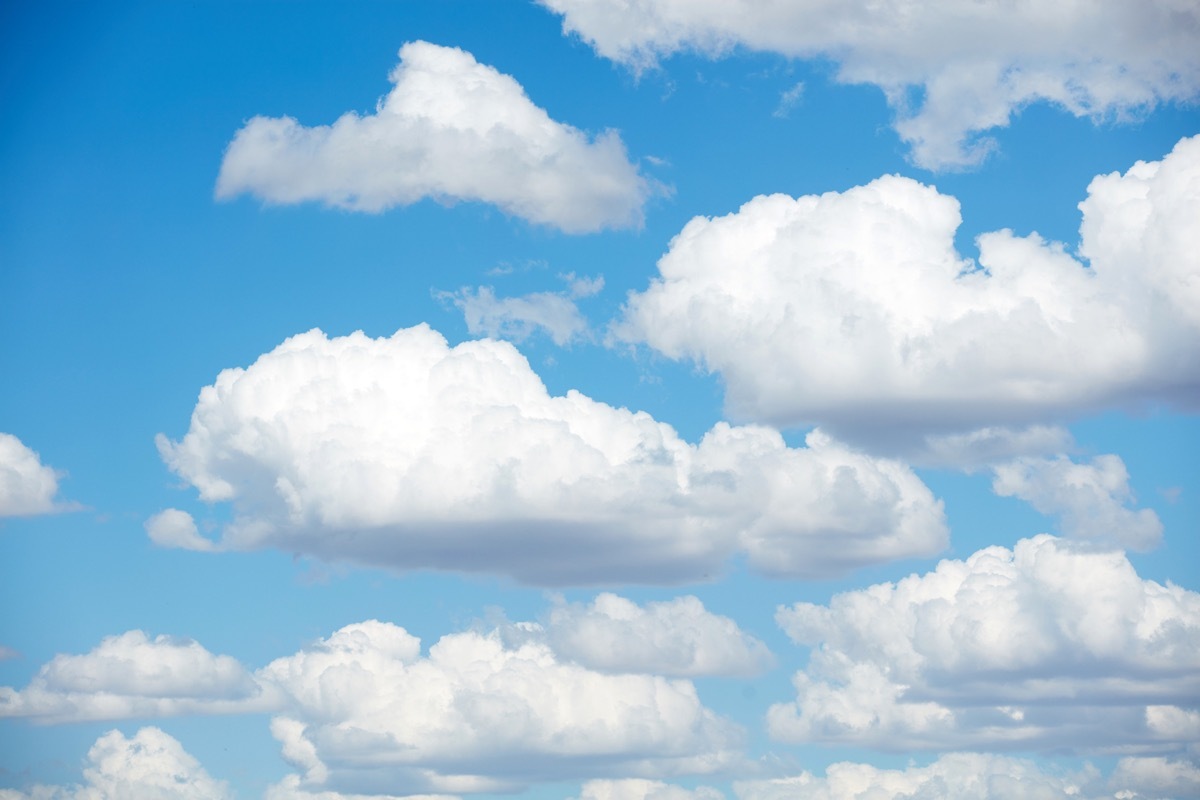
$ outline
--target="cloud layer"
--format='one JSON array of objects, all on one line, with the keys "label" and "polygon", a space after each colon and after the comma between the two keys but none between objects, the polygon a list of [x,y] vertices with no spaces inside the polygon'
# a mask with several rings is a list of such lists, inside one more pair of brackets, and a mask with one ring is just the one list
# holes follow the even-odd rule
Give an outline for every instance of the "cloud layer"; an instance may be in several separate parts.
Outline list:
[{"label": "cloud layer", "polygon": [[348,112],[331,125],[307,127],[292,118],[253,117],[237,134],[226,150],[216,187],[217,198],[229,198],[248,192],[272,204],[315,201],[354,211],[376,212],[424,199],[479,201],[496,205],[509,214],[574,233],[641,224],[643,203],[655,189],[629,161],[619,135],[609,130],[591,140],[581,131],[551,119],[545,111],[532,103],[516,80],[476,61],[468,52],[417,41],[400,49],[400,64],[389,77],[395,86],[369,116]]},{"label": "cloud layer", "polygon": [[965,5],[952,1],[916,3],[831,2],[795,3],[742,0],[539,0],[545,6],[562,15],[564,31],[578,34],[602,55],[641,70],[674,53],[691,49],[714,57],[739,47],[805,58],[827,58],[837,63],[839,81],[880,86],[897,115],[895,126],[917,164],[934,169],[967,167],[979,163],[995,145],[980,132],[1007,125],[1013,114],[1032,102],[1050,102],[1079,117],[1125,118],[1164,102],[1200,96],[1200,59],[1194,46],[1200,15],[1194,5],[1166,0],[1047,6],[986,1]]},{"label": "cloud layer", "polygon": [[58,490],[58,475],[54,469],[41,463],[39,456],[14,435],[0,432],[0,518],[15,516],[29,516],[54,512],[62,507],[54,501]]},{"label": "cloud layer", "polygon": [[781,740],[847,742],[891,750],[1013,747],[1159,753],[1177,751],[1200,732],[1200,593],[1139,578],[1123,553],[1094,551],[1045,535],[1019,542],[1012,551],[999,547],[985,548],[964,561],[944,561],[931,573],[835,596],[828,606],[801,603],[778,610],[777,621],[795,642],[814,647],[808,667],[795,675],[797,701],[773,706],[768,716],[769,731]]},{"label": "cloud layer", "polygon": [[890,175],[845,192],[795,198],[779,195],[756,198],[728,217],[692,219],[658,263],[660,275],[645,292],[632,294],[614,333],[625,340],[643,342],[673,359],[689,359],[722,376],[733,415],[778,424],[819,424],[840,435],[873,442],[998,426],[1019,426],[1132,402],[1167,402],[1194,409],[1200,389],[1200,226],[1200,141],[1200,137],[1182,140],[1165,159],[1094,179],[1082,204],[1081,262],[1054,243],[1004,230],[980,236],[977,266],[956,253],[952,237],[961,220],[957,201],[913,180]]},{"label": "cloud layer", "polygon": [[607,406],[574,391],[553,398],[516,349],[504,342],[480,340],[449,347],[441,335],[421,325],[378,340],[359,333],[332,339],[317,330],[293,337],[246,369],[227,369],[201,393],[188,433],[179,442],[158,439],[164,461],[208,502],[232,501],[236,517],[224,530],[219,547],[233,549],[271,548],[400,569],[425,568],[509,574],[526,583],[556,585],[610,582],[671,583],[715,574],[739,551],[761,572],[783,576],[827,574],[870,563],[936,553],[947,541],[941,505],[908,467],[896,461],[868,457],[814,431],[803,448],[789,448],[773,429],[716,425],[696,446],[683,441],[671,427],[644,414]]}]

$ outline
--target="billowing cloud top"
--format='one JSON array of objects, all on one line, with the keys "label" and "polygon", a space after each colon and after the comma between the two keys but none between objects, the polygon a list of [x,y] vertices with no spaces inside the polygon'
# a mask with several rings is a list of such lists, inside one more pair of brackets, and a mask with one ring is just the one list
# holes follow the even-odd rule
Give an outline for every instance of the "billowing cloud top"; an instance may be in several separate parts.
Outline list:
[{"label": "billowing cloud top", "polygon": [[225,153],[215,191],[219,199],[250,193],[272,203],[315,201],[350,210],[376,212],[429,197],[441,200],[472,200],[494,204],[509,214],[574,233],[641,224],[643,204],[654,188],[628,160],[620,137],[610,130],[590,141],[582,131],[555,121],[530,101],[516,80],[478,62],[463,50],[414,41],[400,49],[401,62],[390,77],[395,86],[371,115],[348,112],[331,125],[308,127],[291,118],[253,117],[236,135]]},{"label": "billowing cloud top", "polygon": [[731,554],[743,551],[753,566],[776,576],[824,574],[882,560],[937,553],[947,539],[941,505],[908,467],[896,461],[867,457],[815,431],[804,448],[789,448],[773,429],[718,424],[695,446],[647,414],[606,406],[575,391],[554,398],[514,346],[482,339],[450,347],[440,334],[420,325],[377,340],[359,333],[333,339],[316,330],[291,338],[247,369],[228,369],[201,392],[187,435],[177,443],[160,436],[159,448],[170,468],[197,488],[204,501],[233,501],[236,517],[224,531],[220,546],[229,549],[268,547],[399,569],[425,568],[502,573],[535,584],[590,584],[615,581],[665,583],[697,579],[720,571]]},{"label": "billowing cloud top", "polygon": [[[1015,109],[1036,101],[1049,101],[1078,116],[1108,117],[1126,115],[1164,101],[1193,98],[1200,94],[1200,59],[1195,44],[1200,15],[1195,5],[1168,0],[1054,4],[987,2],[878,2],[831,0],[804,2],[737,0],[539,0],[543,5],[563,15],[564,30],[579,34],[603,56],[641,68],[682,49],[717,55],[738,46],[793,56],[831,58],[838,64],[840,81],[879,85],[898,114],[897,131],[913,148],[913,161],[929,168],[960,168],[980,162],[994,146],[990,140],[977,138],[979,132],[1007,124]],[[924,96],[918,104],[911,101],[914,87]]]},{"label": "billowing cloud top", "polygon": [[952,238],[961,220],[957,201],[911,179],[889,175],[845,192],[795,198],[781,195],[757,197],[728,217],[692,219],[659,262],[660,275],[644,292],[631,295],[616,335],[645,343],[672,358],[689,358],[722,375],[736,416],[784,424],[822,424],[840,435],[876,442],[887,437],[1029,422],[1137,400],[1166,402],[1194,408],[1200,395],[1200,210],[1200,137],[1182,140],[1162,162],[1139,162],[1126,173],[1095,178],[1084,201],[1080,251],[1091,263],[1083,264],[1057,244],[1005,230],[981,235],[978,266],[957,254]]},{"label": "billowing cloud top", "polygon": [[10,516],[26,516],[50,513],[63,507],[54,500],[58,490],[58,476],[55,470],[41,463],[38,454],[25,445],[19,438],[11,434],[0,432],[0,518]]}]

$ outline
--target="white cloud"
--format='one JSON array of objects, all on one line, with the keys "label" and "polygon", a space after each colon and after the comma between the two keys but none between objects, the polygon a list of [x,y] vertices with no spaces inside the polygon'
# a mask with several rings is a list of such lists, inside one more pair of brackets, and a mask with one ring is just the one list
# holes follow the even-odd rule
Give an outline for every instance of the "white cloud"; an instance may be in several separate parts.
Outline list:
[{"label": "white cloud", "polygon": [[690,790],[683,787],[662,782],[643,779],[619,779],[617,780],[597,780],[589,781],[583,785],[578,800],[724,800],[724,795],[718,790],[703,786]]},{"label": "white cloud", "polygon": [[1124,462],[1117,455],[1100,455],[1087,464],[1076,463],[1062,455],[1056,458],[1023,458],[995,466],[993,487],[998,495],[1018,497],[1029,502],[1042,514],[1061,515],[1060,531],[1067,536],[1117,545],[1136,550],[1150,550],[1161,541],[1163,525],[1153,510],[1127,508],[1134,499]]},{"label": "white cloud", "polygon": [[425,199],[484,201],[534,223],[551,225],[572,233],[641,225],[643,203],[656,188],[628,160],[623,143],[615,132],[607,131],[590,140],[582,131],[555,121],[530,101],[516,80],[476,61],[469,52],[413,41],[400,48],[401,62],[390,77],[395,86],[371,115],[348,112],[331,125],[305,127],[293,118],[254,117],[238,132],[225,153],[216,189],[218,199],[251,193],[272,204],[317,201],[348,210],[375,212]]},{"label": "white cloud", "polygon": [[1116,798],[1132,800],[1136,798],[1200,797],[1200,765],[1187,760],[1158,757],[1127,757],[1120,760],[1109,781],[1109,788],[1117,791]]},{"label": "white cloud", "polygon": [[302,788],[303,782],[298,776],[292,775],[277,783],[268,787],[264,795],[264,800],[458,800],[455,795],[410,795],[400,796],[376,793],[366,794],[352,794],[323,790],[310,791]]},{"label": "white cloud", "polygon": [[607,672],[641,672],[675,676],[730,675],[753,675],[771,666],[774,659],[764,643],[743,632],[733,620],[707,611],[699,599],[693,596],[680,597],[670,601],[647,603],[643,608],[629,600],[610,593],[601,593],[589,604],[562,604],[552,609],[545,627],[545,639],[557,654],[589,668]]},{"label": "white cloud", "polygon": [[1020,237],[1007,230],[980,235],[978,269],[956,252],[952,237],[961,220],[957,201],[913,180],[890,175],[845,192],[795,198],[779,195],[755,198],[731,216],[690,220],[658,263],[660,275],[645,292],[631,294],[614,336],[645,343],[672,359],[690,359],[723,378],[732,415],[779,424],[820,424],[837,435],[879,446],[907,436],[906,449],[920,449],[926,436],[961,433],[986,426],[1019,427],[1103,407],[1150,401],[1195,408],[1200,370],[1200,260],[1200,137],[1182,140],[1162,162],[1139,163],[1125,173],[1093,179],[1082,207],[1081,247],[1087,265],[1037,236]]},{"label": "white cloud", "polygon": [[1166,753],[1193,739],[1200,730],[1200,714],[1193,710],[1200,695],[1200,593],[1139,578],[1123,553],[1094,551],[1045,535],[1019,542],[1012,551],[999,547],[985,548],[964,561],[943,560],[934,572],[835,596],[827,607],[804,603],[778,610],[777,621],[795,642],[814,646],[807,669],[796,674],[797,701],[773,706],[767,718],[771,735],[787,741],[839,741],[896,750],[1013,747],[1066,747],[1082,751],[1121,748]]},{"label": "white cloud", "polygon": [[672,583],[717,574],[736,551],[762,572],[783,576],[825,574],[879,561],[937,553],[947,540],[941,504],[909,468],[898,462],[866,456],[814,431],[803,448],[789,448],[775,430],[718,424],[695,446],[645,413],[610,407],[574,391],[553,398],[516,349],[504,342],[481,340],[450,347],[438,333],[422,325],[376,340],[360,333],[331,339],[316,330],[293,337],[246,369],[228,369],[202,391],[186,437],[175,443],[159,437],[160,452],[171,469],[197,488],[205,502],[233,501],[235,514],[218,545],[232,550],[269,547],[382,567],[494,572],[543,586],[608,582]]},{"label": "white cloud", "polygon": [[58,473],[50,467],[42,464],[38,455],[14,435],[0,432],[0,518],[12,516],[28,516],[50,513],[68,508],[54,500],[58,489]]},{"label": "white cloud", "polygon": [[265,695],[253,677],[232,657],[212,654],[195,641],[159,636],[152,639],[139,629],[106,638],[88,654],[56,656],[42,667],[26,688],[19,690],[0,686],[0,717],[26,717],[49,723],[90,720],[109,720],[143,716],[156,717],[193,713],[226,713],[269,709],[275,702]]},{"label": "white cloud", "polygon": [[1033,425],[1022,428],[986,427],[960,433],[926,435],[910,456],[915,463],[926,466],[957,468],[969,472],[1021,457],[1042,456],[1061,454],[1074,447],[1074,440],[1070,432],[1061,426],[1047,425]]},{"label": "white cloud", "polygon": [[806,772],[797,776],[767,780],[739,781],[734,786],[738,800],[908,800],[915,797],[925,800],[1083,800],[1100,797],[1089,789],[1098,776],[1093,768],[1074,773],[1047,770],[1030,761],[991,754],[950,753],[925,766],[910,766],[905,769],[882,769],[866,764],[843,762],[830,765],[823,779]]},{"label": "white cloud", "polygon": [[439,296],[450,301],[463,313],[470,334],[523,341],[541,328],[559,347],[586,336],[588,325],[573,299],[562,293],[543,292],[514,297],[497,298],[492,287],[482,286],[474,290],[464,288],[454,293],[447,293]]},{"label": "white cloud", "polygon": [[145,726],[129,739],[116,729],[100,737],[88,752],[88,765],[84,771],[85,784],[71,787],[35,786],[27,792],[0,789],[0,800],[226,800],[234,797],[225,782],[213,779],[177,740],[157,728]]},{"label": "white cloud", "polygon": [[798,82],[790,88],[781,93],[778,105],[772,115],[777,118],[787,118],[792,110],[800,101],[803,95],[806,85],[802,82]]},{"label": "white cloud", "polygon": [[201,536],[198,531],[194,518],[187,512],[178,509],[168,508],[154,515],[147,520],[144,526],[150,539],[159,546],[201,551],[210,551],[214,549],[213,542]]},{"label": "white cloud", "polygon": [[564,16],[564,31],[580,35],[602,55],[641,70],[674,53],[691,49],[715,57],[739,47],[803,58],[832,59],[837,65],[840,82],[880,86],[897,115],[895,130],[912,148],[913,161],[928,168],[963,168],[979,163],[995,145],[979,134],[1008,124],[1013,114],[1032,102],[1050,102],[1076,116],[1122,120],[1163,102],[1193,99],[1200,94],[1200,60],[1195,45],[1200,16],[1194,4],[1169,0],[1091,4],[1013,4],[992,0],[964,5],[953,0],[922,3],[831,2],[799,3],[729,0],[539,0],[543,5]]}]

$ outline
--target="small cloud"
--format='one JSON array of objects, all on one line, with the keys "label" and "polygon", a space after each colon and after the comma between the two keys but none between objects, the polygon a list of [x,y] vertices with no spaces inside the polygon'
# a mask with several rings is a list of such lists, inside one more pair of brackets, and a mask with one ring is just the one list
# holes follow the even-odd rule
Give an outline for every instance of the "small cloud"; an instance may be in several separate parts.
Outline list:
[{"label": "small cloud", "polygon": [[214,543],[199,534],[194,518],[187,512],[173,508],[168,508],[149,518],[144,526],[151,540],[158,546],[206,552],[216,549]]},{"label": "small cloud", "polygon": [[63,477],[63,473],[43,464],[38,453],[28,447],[17,437],[11,434],[0,432],[0,517],[20,517],[78,510],[83,507],[75,503],[65,503],[55,500],[58,491],[58,480]]},{"label": "small cloud", "polygon": [[795,85],[781,93],[779,102],[772,115],[773,117],[783,119],[789,116],[791,110],[799,103],[803,96],[805,89],[805,84],[798,81]]},{"label": "small cloud", "polygon": [[1169,503],[1173,504],[1177,503],[1182,495],[1182,488],[1178,486],[1171,486],[1173,487],[1162,488],[1158,489],[1159,494]]},{"label": "small cloud", "polygon": [[14,649],[1,645],[0,646],[0,661],[14,660],[20,658],[21,654]]}]

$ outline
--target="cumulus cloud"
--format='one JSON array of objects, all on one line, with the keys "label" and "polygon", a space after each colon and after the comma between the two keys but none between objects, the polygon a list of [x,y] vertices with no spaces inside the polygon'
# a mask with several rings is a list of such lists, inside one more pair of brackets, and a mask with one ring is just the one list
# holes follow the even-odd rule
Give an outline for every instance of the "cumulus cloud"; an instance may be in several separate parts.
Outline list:
[{"label": "cumulus cloud", "polygon": [[578,34],[603,56],[641,70],[674,53],[691,50],[717,57],[737,47],[801,58],[832,59],[840,82],[875,85],[882,89],[896,114],[895,130],[912,148],[913,162],[932,169],[964,168],[980,163],[995,146],[982,132],[1008,125],[1013,114],[1032,102],[1048,102],[1076,116],[1122,120],[1164,102],[1190,100],[1200,95],[1200,60],[1194,47],[1200,16],[1194,5],[1166,0],[1071,5],[1013,4],[990,0],[965,6],[952,0],[926,3],[824,2],[814,3],[756,2],[752,0],[538,0],[563,17],[563,31]]},{"label": "cumulus cloud", "polygon": [[1080,464],[1062,456],[1054,458],[1024,458],[994,466],[993,490],[1001,496],[1015,496],[1029,502],[1041,513],[1060,516],[1060,531],[1067,536],[1093,540],[1136,550],[1150,550],[1161,541],[1163,525],[1153,510],[1127,508],[1134,499],[1124,463],[1117,455],[1096,456],[1089,464]]},{"label": "cumulus cloud", "polygon": [[452,302],[463,314],[470,334],[520,341],[527,339],[536,331],[543,330],[558,347],[589,336],[588,324],[574,301],[598,293],[604,286],[603,278],[577,278],[573,273],[562,276],[570,284],[567,291],[533,293],[515,297],[497,298],[492,287],[482,286],[475,289],[463,288],[456,292],[438,292],[438,298]]},{"label": "cumulus cloud", "polygon": [[389,77],[395,86],[370,115],[347,112],[331,125],[307,127],[290,117],[254,117],[238,132],[225,153],[215,190],[219,199],[250,193],[272,204],[317,201],[347,210],[375,212],[425,199],[478,201],[493,204],[510,214],[572,233],[641,225],[644,201],[658,189],[630,163],[619,135],[609,130],[593,138],[554,119],[533,103],[514,79],[476,61],[469,52],[413,41],[400,48],[400,64]]},{"label": "cumulus cloud", "polygon": [[0,717],[24,717],[47,723],[166,716],[194,713],[224,713],[261,710],[273,704],[252,676],[233,657],[212,654],[195,641],[161,636],[151,638],[139,629],[107,638],[89,653],[80,655],[57,655],[41,669],[22,691],[0,686]]},{"label": "cumulus cloud", "polygon": [[658,781],[642,779],[619,779],[617,780],[595,780],[584,783],[578,800],[724,800],[724,794],[713,788],[703,786],[691,789]]},{"label": "cumulus cloud", "polygon": [[664,602],[650,602],[643,607],[625,598],[609,593],[601,593],[589,604],[561,604],[552,609],[545,627],[545,638],[557,654],[589,668],[607,672],[643,672],[674,676],[727,675],[751,675],[772,666],[772,654],[760,640],[743,632],[733,620],[707,611],[697,597],[687,596]]},{"label": "cumulus cloud", "polygon": [[26,792],[0,789],[0,800],[172,800],[231,800],[233,795],[225,782],[213,779],[177,740],[157,728],[145,726],[129,739],[116,729],[101,736],[87,753],[88,766],[83,770],[84,784],[68,787],[38,785]]},{"label": "cumulus cloud", "polygon": [[424,325],[375,340],[360,333],[332,339],[315,330],[291,338],[246,369],[228,369],[202,391],[187,433],[178,443],[159,436],[160,453],[171,469],[198,489],[205,502],[232,501],[235,519],[223,530],[220,547],[237,550],[267,547],[390,568],[488,571],[543,585],[592,584],[609,581],[665,583],[699,579],[720,571],[733,553],[744,553],[752,566],[773,576],[821,575],[890,559],[934,554],[945,546],[946,531],[941,504],[906,465],[867,456],[814,431],[803,448],[789,448],[774,429],[717,425],[695,446],[649,415],[601,404],[575,391],[552,397],[521,354],[508,343],[481,339],[450,348],[444,338]]},{"label": "cumulus cloud", "polygon": [[187,512],[178,509],[168,508],[149,518],[144,526],[150,539],[156,544],[165,547],[202,551],[210,551],[214,549],[213,542],[199,534],[194,518]]},{"label": "cumulus cloud", "polygon": [[773,705],[767,718],[771,735],[787,741],[825,741],[864,744],[891,750],[1012,747],[1069,748],[1079,751],[1171,752],[1194,740],[1200,726],[1200,593],[1139,578],[1122,552],[1097,552],[1044,534],[1018,543],[1012,551],[997,546],[980,550],[964,561],[943,560],[933,572],[835,596],[827,607],[802,602],[779,610],[776,620],[795,642],[814,647],[807,668],[795,675],[796,702]]},{"label": "cumulus cloud", "polygon": [[39,455],[14,435],[0,432],[0,517],[27,516],[50,513],[68,508],[55,500],[58,490],[58,473],[52,468],[41,463]]},{"label": "cumulus cloud", "polygon": [[890,175],[845,192],[795,198],[781,195],[757,197],[728,217],[692,219],[658,263],[660,275],[645,292],[632,294],[613,332],[618,339],[644,343],[671,358],[691,360],[722,377],[732,415],[784,425],[819,424],[841,437],[881,445],[905,436],[907,450],[925,447],[925,437],[958,434],[989,426],[1016,429],[1103,407],[1148,401],[1195,408],[1200,387],[1200,226],[1200,137],[1182,140],[1161,162],[1139,162],[1127,172],[1095,178],[1083,203],[1080,252],[1087,264],[1035,234],[1023,237],[1006,230],[980,235],[978,265],[956,252],[952,237],[961,220],[957,201],[913,180]]},{"label": "cumulus cloud", "polygon": [[1128,757],[1120,759],[1109,781],[1109,788],[1116,791],[1117,800],[1135,800],[1139,798],[1200,797],[1200,765],[1188,760],[1157,757]]}]

